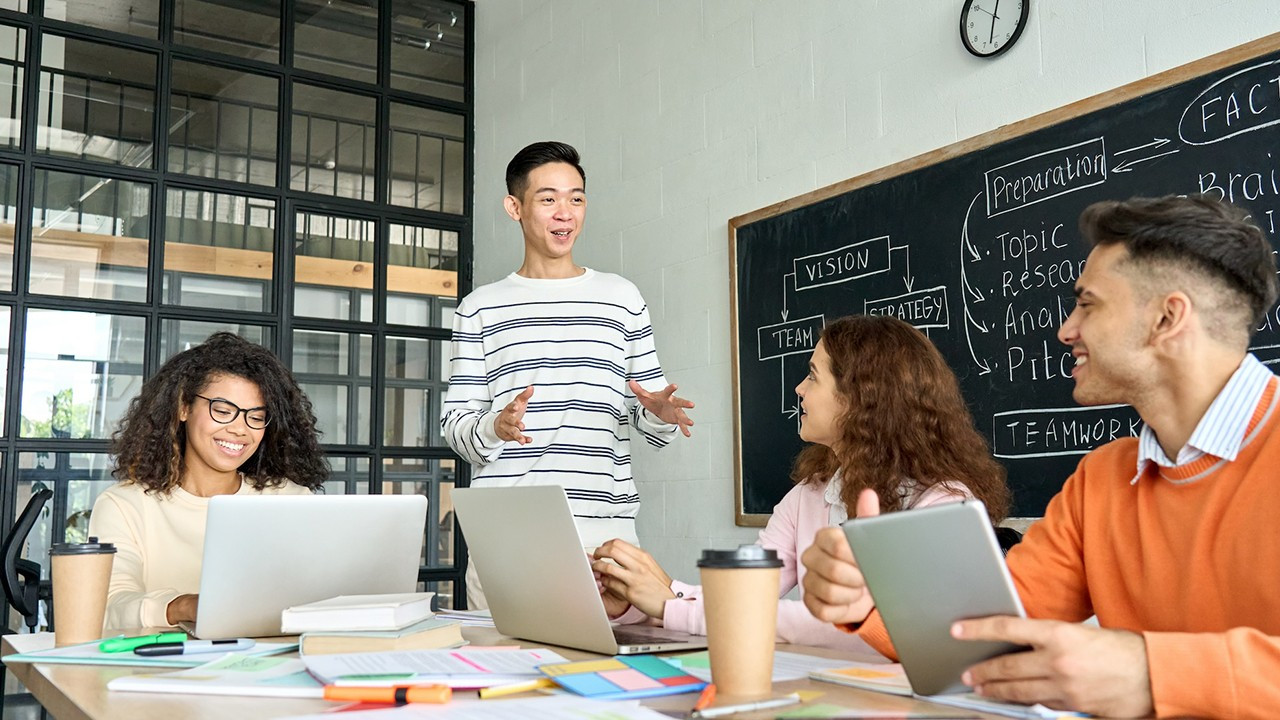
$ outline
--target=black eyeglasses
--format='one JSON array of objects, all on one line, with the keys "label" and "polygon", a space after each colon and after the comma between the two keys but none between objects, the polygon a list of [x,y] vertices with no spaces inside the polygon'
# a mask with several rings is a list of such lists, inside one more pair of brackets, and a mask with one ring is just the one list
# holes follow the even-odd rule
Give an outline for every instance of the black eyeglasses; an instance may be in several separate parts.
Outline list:
[{"label": "black eyeglasses", "polygon": [[259,407],[244,409],[229,401],[219,398],[210,398],[197,394],[196,397],[207,400],[211,419],[220,424],[231,424],[243,413],[246,425],[252,429],[264,430],[270,421],[270,417],[265,407]]}]

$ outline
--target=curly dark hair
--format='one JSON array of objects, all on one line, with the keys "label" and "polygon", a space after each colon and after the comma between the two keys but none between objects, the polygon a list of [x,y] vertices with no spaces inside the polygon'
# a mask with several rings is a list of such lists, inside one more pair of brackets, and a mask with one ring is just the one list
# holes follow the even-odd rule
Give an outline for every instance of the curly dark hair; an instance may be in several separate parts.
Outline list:
[{"label": "curly dark hair", "polygon": [[113,475],[119,482],[140,484],[147,493],[167,494],[180,483],[185,471],[186,427],[179,419],[179,408],[189,405],[218,376],[236,376],[257,384],[271,419],[255,453],[240,468],[254,489],[283,486],[288,480],[314,490],[321,489],[330,472],[321,450],[312,405],[284,364],[270,350],[227,332],[217,332],[201,344],[173,356],[142,387],[139,395],[132,400],[112,439]]},{"label": "curly dark hair", "polygon": [[812,443],[797,456],[791,475],[793,482],[825,482],[838,470],[842,471],[842,500],[852,515],[859,492],[867,487],[878,492],[882,513],[900,509],[904,480],[914,481],[922,489],[939,483],[962,484],[985,505],[993,523],[1005,518],[1011,501],[1004,468],[991,457],[987,441],[976,430],[954,374],[933,343],[916,328],[893,317],[858,315],[840,318],[824,328],[819,339],[830,357],[832,374],[847,408],[838,421],[842,440],[839,451]]}]

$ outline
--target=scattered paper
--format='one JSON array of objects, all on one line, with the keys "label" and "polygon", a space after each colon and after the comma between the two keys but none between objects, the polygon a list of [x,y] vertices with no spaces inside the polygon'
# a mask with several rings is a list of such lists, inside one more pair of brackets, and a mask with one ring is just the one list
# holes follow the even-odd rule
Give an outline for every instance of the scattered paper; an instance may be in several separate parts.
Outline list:
[{"label": "scattered paper", "polygon": [[436,612],[435,617],[461,622],[462,626],[485,627],[496,627],[489,610],[477,610],[473,611],[451,610],[441,609]]},{"label": "scattered paper", "polygon": [[[393,709],[343,712],[340,716],[344,720],[416,720],[446,717],[450,720],[562,720],[568,716],[578,720],[669,720],[668,716],[640,705],[633,701],[599,701],[570,696],[548,696],[550,697],[509,700],[457,701],[442,705],[412,704]],[[334,715],[326,713],[294,717],[293,720],[334,720]]]}]

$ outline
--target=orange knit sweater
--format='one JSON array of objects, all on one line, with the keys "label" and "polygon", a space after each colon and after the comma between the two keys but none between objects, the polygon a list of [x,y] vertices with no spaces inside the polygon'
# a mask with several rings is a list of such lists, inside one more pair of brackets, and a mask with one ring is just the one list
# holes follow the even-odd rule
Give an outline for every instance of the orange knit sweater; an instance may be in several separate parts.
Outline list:
[{"label": "orange knit sweater", "polygon": [[[1141,632],[1145,639],[1155,708],[1159,716],[1276,717],[1280,710],[1280,419],[1277,383],[1273,378],[1255,410],[1237,459],[1230,463],[1209,456],[1177,468],[1148,467],[1136,484],[1129,484],[1135,472],[1138,444],[1135,438],[1120,439],[1088,454],[1048,506],[1045,516],[1008,555],[1007,562],[1029,617],[1079,622],[1096,613],[1101,627]],[[875,648],[892,657],[892,647],[877,612],[858,631]]]}]

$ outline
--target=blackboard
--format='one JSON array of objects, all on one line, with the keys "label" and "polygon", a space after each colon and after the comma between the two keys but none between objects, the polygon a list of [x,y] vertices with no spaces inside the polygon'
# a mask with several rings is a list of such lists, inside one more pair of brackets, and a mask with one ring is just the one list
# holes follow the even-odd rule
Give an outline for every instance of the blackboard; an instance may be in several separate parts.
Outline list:
[{"label": "blackboard", "polygon": [[[1202,192],[1225,197],[1245,207],[1274,242],[1280,218],[1280,38],[1277,34],[1016,124],[731,220],[729,224],[738,525],[761,525],[790,486],[789,467],[801,448],[794,387],[805,375],[808,357],[825,322],[849,313],[893,313],[929,334],[956,372],[977,425],[1010,475],[1015,517],[1037,517],[1085,452],[1114,438],[1139,432],[1137,413],[1127,406],[1079,407],[1071,399],[1071,351],[1056,339],[1057,328],[1073,307],[1073,286],[1087,254],[1076,229],[1080,210],[1096,200]],[[1253,339],[1253,350],[1265,363],[1280,361],[1280,314],[1273,308]]]}]

